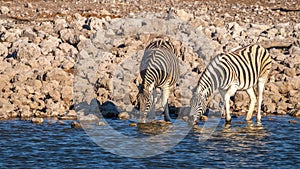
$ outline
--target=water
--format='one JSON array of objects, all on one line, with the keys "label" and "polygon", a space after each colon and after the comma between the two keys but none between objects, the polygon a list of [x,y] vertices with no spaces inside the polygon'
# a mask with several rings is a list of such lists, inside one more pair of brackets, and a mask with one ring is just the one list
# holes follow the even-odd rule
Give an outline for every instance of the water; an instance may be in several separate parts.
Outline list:
[{"label": "water", "polygon": [[[0,121],[0,164],[1,168],[50,168],[54,167],[63,168],[101,168],[105,167],[120,168],[155,168],[159,167],[168,168],[182,168],[186,167],[201,168],[290,168],[300,168],[300,119],[296,119],[288,116],[263,117],[263,126],[251,125],[244,122],[244,117],[234,118],[230,127],[225,127],[222,120],[211,136],[205,141],[199,141],[201,134],[200,130],[191,130],[188,134],[179,144],[162,154],[146,158],[130,158],[119,156],[109,152],[96,144],[83,129],[77,129],[71,128],[68,121],[63,125],[54,123],[50,125],[45,122],[41,125],[32,123],[28,121],[20,121],[16,120],[8,121]],[[149,137],[149,133],[143,133],[142,130],[136,127],[128,127],[129,121],[113,120],[107,120],[117,130],[130,137]],[[295,120],[297,124],[289,123],[289,120]]]}]

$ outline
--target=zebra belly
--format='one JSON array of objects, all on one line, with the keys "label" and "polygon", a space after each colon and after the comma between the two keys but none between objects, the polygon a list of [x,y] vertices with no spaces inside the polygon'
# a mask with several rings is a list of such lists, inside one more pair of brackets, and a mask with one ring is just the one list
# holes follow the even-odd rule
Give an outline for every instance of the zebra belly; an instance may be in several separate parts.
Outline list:
[{"label": "zebra belly", "polygon": [[257,81],[254,82],[254,83],[246,85],[243,83],[238,85],[237,90],[244,91],[242,90],[247,90],[254,87],[255,86]]}]

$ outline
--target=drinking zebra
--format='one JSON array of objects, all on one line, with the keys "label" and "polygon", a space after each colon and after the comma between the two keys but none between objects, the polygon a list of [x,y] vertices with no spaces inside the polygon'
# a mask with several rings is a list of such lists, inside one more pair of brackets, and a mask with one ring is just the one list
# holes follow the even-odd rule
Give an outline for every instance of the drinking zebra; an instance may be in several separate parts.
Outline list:
[{"label": "drinking zebra", "polygon": [[195,124],[200,116],[206,111],[206,103],[207,99],[217,88],[225,102],[226,123],[231,121],[229,100],[231,96],[232,96],[239,90],[246,90],[250,98],[250,103],[248,112],[246,118],[247,121],[251,120],[252,115],[257,99],[254,91],[254,87],[257,87],[258,91],[258,101],[257,122],[261,122],[261,115],[260,111],[261,107],[264,85],[267,80],[271,65],[271,59],[267,50],[260,46],[256,45],[251,45],[226,54],[221,54],[215,57],[206,68],[198,81],[198,85],[194,88],[193,95],[190,102],[191,106],[190,117],[189,121]]},{"label": "drinking zebra", "polygon": [[146,48],[141,62],[140,69],[140,75],[142,79],[142,83],[137,97],[137,107],[140,113],[145,117],[149,112],[153,113],[155,110],[156,96],[155,89],[159,88],[163,91],[162,98],[162,105],[164,109],[164,117],[165,121],[170,121],[169,111],[168,104],[168,98],[170,93],[170,89],[175,85],[178,79],[179,75],[179,66],[176,51],[172,43],[167,39],[159,39],[151,42]]}]

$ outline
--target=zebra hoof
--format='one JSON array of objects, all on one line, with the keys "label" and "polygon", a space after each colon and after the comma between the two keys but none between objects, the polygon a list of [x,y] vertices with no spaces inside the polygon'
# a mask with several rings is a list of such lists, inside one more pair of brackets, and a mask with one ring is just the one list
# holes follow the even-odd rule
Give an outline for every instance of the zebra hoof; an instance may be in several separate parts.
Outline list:
[{"label": "zebra hoof", "polygon": [[231,122],[231,119],[225,119],[225,123],[228,124],[232,123]]},{"label": "zebra hoof", "polygon": [[225,123],[224,127],[227,129],[230,128],[231,124],[229,123]]},{"label": "zebra hoof", "polygon": [[164,120],[167,122],[171,122],[171,119],[166,117],[164,117]]},{"label": "zebra hoof", "polygon": [[257,125],[262,125],[261,121],[259,121],[261,120],[257,121]]},{"label": "zebra hoof", "polygon": [[261,122],[257,122],[257,125],[258,127],[262,127],[263,126]]},{"label": "zebra hoof", "polygon": [[248,122],[251,121],[251,116],[250,118],[246,118],[247,123]]},{"label": "zebra hoof", "polygon": [[188,125],[191,126],[197,125],[199,122],[200,121],[196,118],[189,117],[187,121]]},{"label": "zebra hoof", "polygon": [[170,119],[164,119],[165,123],[172,123]]}]

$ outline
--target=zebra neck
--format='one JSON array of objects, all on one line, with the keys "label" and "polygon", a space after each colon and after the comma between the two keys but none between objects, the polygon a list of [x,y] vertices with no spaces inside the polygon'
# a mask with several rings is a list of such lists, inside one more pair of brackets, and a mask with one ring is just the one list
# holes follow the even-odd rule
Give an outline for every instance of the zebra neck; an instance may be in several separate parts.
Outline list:
[{"label": "zebra neck", "polygon": [[198,89],[197,87],[196,91],[200,97],[201,96],[204,100],[207,100],[208,97],[211,96],[212,92],[212,90],[209,86],[205,87],[201,86],[198,85]]},{"label": "zebra neck", "polygon": [[196,91],[200,94],[205,98],[206,98],[212,95],[214,91],[215,91],[221,86],[223,77],[222,78],[223,74],[218,64],[216,64],[216,60],[213,60],[207,67],[201,76],[199,81],[198,84]]}]

